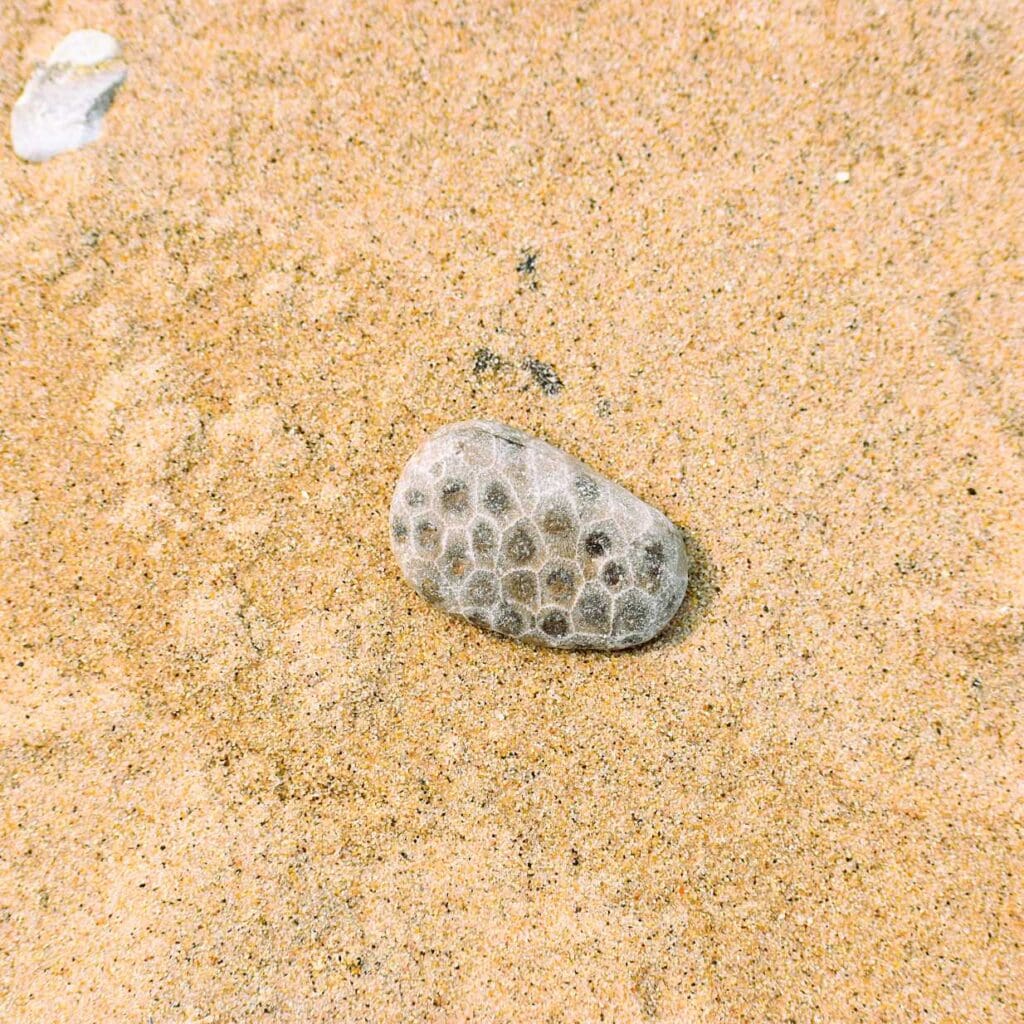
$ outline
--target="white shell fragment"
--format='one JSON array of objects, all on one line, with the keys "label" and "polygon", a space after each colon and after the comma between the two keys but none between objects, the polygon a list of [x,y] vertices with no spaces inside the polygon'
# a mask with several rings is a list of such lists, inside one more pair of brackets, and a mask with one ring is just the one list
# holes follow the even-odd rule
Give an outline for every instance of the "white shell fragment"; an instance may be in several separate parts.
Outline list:
[{"label": "white shell fragment", "polygon": [[675,615],[687,588],[688,564],[682,532],[658,511],[571,456],[519,430],[494,422],[479,420],[453,424],[432,435],[407,463],[396,486],[391,509],[391,542],[404,576],[427,601],[451,613],[505,635],[548,647],[610,650],[634,646],[655,637]]},{"label": "white shell fragment", "polygon": [[127,74],[118,41],[105,33],[93,30],[80,30],[67,35],[52,52],[46,62],[37,68],[13,108],[11,115],[11,139],[16,155],[26,161],[43,162],[61,153],[79,148],[97,139],[101,133],[103,117]]}]

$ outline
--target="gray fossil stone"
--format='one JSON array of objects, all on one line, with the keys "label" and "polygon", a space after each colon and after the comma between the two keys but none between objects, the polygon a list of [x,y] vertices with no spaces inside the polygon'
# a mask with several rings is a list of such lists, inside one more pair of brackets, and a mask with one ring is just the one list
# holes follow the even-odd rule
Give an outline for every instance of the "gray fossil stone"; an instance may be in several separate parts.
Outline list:
[{"label": "gray fossil stone", "polygon": [[688,562],[681,531],[660,512],[560,450],[517,429],[494,422],[478,420],[450,425],[433,434],[406,464],[396,487],[391,508],[391,543],[404,576],[429,603],[476,624],[520,640],[555,648],[613,650],[643,643],[661,632],[679,608],[687,587]]},{"label": "gray fossil stone", "polygon": [[37,67],[11,112],[11,134],[13,150],[21,159],[32,162],[43,162],[63,152],[79,148],[95,140],[101,134],[103,118],[126,74],[119,44],[110,35],[94,30],[80,30],[67,35],[53,51],[45,63]]}]

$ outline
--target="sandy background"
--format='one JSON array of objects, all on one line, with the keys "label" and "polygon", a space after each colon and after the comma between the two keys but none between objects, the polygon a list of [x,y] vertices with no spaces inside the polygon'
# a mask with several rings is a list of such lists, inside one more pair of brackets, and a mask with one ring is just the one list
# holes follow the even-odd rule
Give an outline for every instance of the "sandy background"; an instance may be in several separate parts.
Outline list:
[{"label": "sandy background", "polygon": [[[1021,261],[1024,8],[1019,3],[676,6],[647,3],[51,3],[8,0],[0,24],[0,394],[0,1016],[6,1022],[352,1021],[1019,1022],[1024,1016],[1021,678],[1024,674],[1024,370]],[[508,420],[561,445],[663,509],[689,531],[697,578],[680,617],[663,640],[624,656],[528,650],[432,612],[402,583],[387,545],[387,503],[401,465],[429,430],[474,414]],[[96,146],[36,167],[10,152],[5,119],[33,64],[69,29],[99,27],[122,39],[131,71]]]}]

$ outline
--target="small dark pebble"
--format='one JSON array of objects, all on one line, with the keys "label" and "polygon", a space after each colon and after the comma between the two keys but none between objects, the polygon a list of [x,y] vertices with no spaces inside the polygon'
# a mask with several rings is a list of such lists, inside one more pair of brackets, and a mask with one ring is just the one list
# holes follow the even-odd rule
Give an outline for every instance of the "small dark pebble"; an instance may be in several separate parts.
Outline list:
[{"label": "small dark pebble", "polygon": [[544,394],[551,396],[558,394],[564,387],[553,366],[528,356],[523,362],[523,368],[529,371],[535,382],[540,388]]},{"label": "small dark pebble", "polygon": [[521,251],[521,258],[516,267],[516,271],[525,276],[530,276],[535,274],[538,255],[535,251],[527,248]]},{"label": "small dark pebble", "polygon": [[478,375],[489,371],[496,371],[501,368],[502,358],[486,347],[482,347],[477,349],[474,355],[473,372]]}]

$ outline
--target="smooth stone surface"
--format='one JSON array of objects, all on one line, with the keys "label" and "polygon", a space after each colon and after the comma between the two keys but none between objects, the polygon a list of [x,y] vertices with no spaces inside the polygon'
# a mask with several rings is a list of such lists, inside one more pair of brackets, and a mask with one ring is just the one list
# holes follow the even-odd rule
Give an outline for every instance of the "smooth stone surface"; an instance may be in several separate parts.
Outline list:
[{"label": "smooth stone surface", "polygon": [[426,600],[452,614],[511,637],[548,647],[609,650],[631,647],[651,639],[669,624],[686,592],[688,564],[682,532],[660,512],[564,452],[517,429],[491,421],[477,420],[450,425],[433,434],[406,464],[396,487],[391,510],[391,541],[404,576]]},{"label": "smooth stone surface", "polygon": [[36,69],[11,112],[11,137],[15,155],[28,162],[42,162],[66,151],[77,149],[97,139],[102,131],[102,120],[127,72],[120,59],[121,47],[113,37],[95,30],[80,30],[67,35],[54,49],[45,63]]}]

